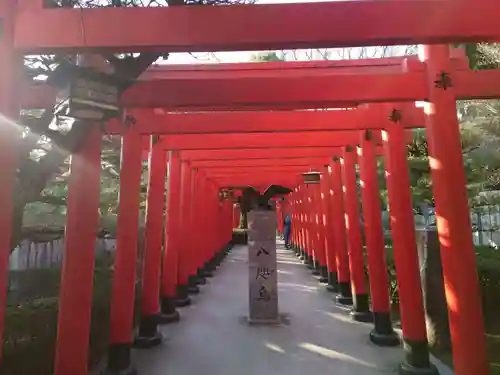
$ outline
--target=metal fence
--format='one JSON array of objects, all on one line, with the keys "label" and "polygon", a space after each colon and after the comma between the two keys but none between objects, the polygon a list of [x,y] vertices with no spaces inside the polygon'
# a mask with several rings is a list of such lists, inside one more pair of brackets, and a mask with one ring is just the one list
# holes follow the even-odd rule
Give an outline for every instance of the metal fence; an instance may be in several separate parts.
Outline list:
[{"label": "metal fence", "polygon": [[[64,247],[64,239],[61,238],[46,242],[35,242],[28,240],[23,240],[19,246],[11,253],[9,260],[9,269],[12,271],[18,271],[38,269],[48,268],[60,266],[62,263]],[[111,238],[98,238],[96,241],[96,255],[100,255],[104,253],[112,252],[115,247],[116,240]]]}]

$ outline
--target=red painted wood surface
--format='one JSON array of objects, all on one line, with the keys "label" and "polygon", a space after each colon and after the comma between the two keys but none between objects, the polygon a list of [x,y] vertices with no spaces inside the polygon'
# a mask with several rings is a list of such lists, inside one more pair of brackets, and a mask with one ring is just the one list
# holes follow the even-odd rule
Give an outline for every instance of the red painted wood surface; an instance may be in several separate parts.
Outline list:
[{"label": "red painted wood surface", "polygon": [[364,222],[366,247],[372,309],[374,313],[387,313],[390,311],[389,288],[389,284],[387,272],[383,226],[382,225],[380,194],[378,182],[377,163],[374,144],[369,138],[372,135],[367,133],[360,136],[360,148],[358,146],[359,174]]},{"label": "red painted wood surface", "polygon": [[96,241],[96,234],[99,228],[100,183],[101,159],[101,134],[97,125],[82,143],[80,151],[72,155],[68,194],[67,218],[64,241],[64,254],[59,297],[59,308],[57,338],[55,351],[54,374],[59,375],[71,374],[80,375],[88,375],[88,347],[91,319],[93,281],[94,275],[94,252]]},{"label": "red painted wood surface", "polygon": [[347,245],[349,257],[349,266],[351,278],[352,291],[353,295],[363,295],[367,293],[366,284],[363,248],[360,224],[359,209],[359,201],[357,193],[356,158],[355,150],[346,148],[343,154],[342,163],[342,176],[344,196],[345,218],[346,225]]},{"label": "red painted wood surface", "polygon": [[136,269],[137,265],[139,205],[139,196],[142,167],[142,148],[141,137],[131,128],[129,132],[125,134],[122,140],[122,150],[120,178],[119,212],[117,223],[116,254],[115,258],[112,291],[110,319],[110,345],[117,344],[130,343],[133,326],[133,319]]},{"label": "red painted wood surface", "polygon": [[330,176],[331,180],[332,196],[332,217],[334,228],[334,237],[336,252],[337,269],[339,282],[348,283],[350,282],[350,276],[348,255],[346,233],[344,200],[342,188],[342,170],[340,161],[337,157],[332,164],[332,172]]},{"label": "red painted wood surface", "polygon": [[484,375],[489,373],[483,321],[481,295],[477,273],[475,247],[473,243],[467,193],[467,180],[464,172],[460,130],[457,118],[453,89],[449,91],[436,88],[432,83],[432,77],[449,67],[449,52],[447,46],[425,46],[424,57],[429,67],[429,88],[432,111],[428,111],[428,142],[433,191],[435,199],[437,224],[441,255],[451,337],[453,349],[454,370],[457,375],[475,374]]},{"label": "red painted wood surface", "polygon": [[[198,134],[221,133],[287,132],[308,131],[339,130],[381,129],[390,113],[377,109],[376,104],[369,108],[363,109],[316,111],[266,111],[188,113],[168,113],[162,110],[148,109],[138,109],[127,111],[127,114],[134,118],[139,132],[143,134]],[[425,128],[425,121],[423,109],[414,107],[406,113],[401,125],[407,128]],[[119,119],[113,119],[106,126],[106,132],[112,134],[119,134],[126,129]]]},{"label": "red painted wood surface", "polygon": [[[429,99],[425,72],[410,72],[408,73],[338,74],[311,76],[238,78],[232,79],[207,79],[201,80],[185,79],[140,81],[124,93],[121,102],[126,107],[164,108],[171,110],[196,111],[251,110],[281,110],[321,108],[354,107],[360,103],[394,102],[401,101],[423,101]],[[480,71],[457,71],[454,76],[455,95],[459,99],[486,99],[500,96],[500,69]],[[55,103],[54,91],[42,85],[24,88],[21,95],[22,107],[27,108],[44,108]]]},{"label": "red painted wood surface", "polygon": [[175,297],[177,284],[179,242],[181,236],[179,227],[180,223],[179,219],[180,211],[181,171],[181,163],[179,155],[175,150],[169,153],[169,170],[167,194],[167,204],[166,223],[164,245],[165,243],[165,250],[163,258],[163,268],[161,284],[161,293],[162,297],[171,298]]},{"label": "red painted wood surface", "polygon": [[316,158],[305,158],[283,159],[253,159],[231,160],[222,160],[194,161],[190,163],[193,167],[206,169],[209,171],[216,168],[227,167],[238,169],[248,167],[257,167],[255,168],[264,167],[299,166],[320,165],[324,165],[328,164],[331,158],[325,157],[320,157]]},{"label": "red painted wood surface", "polygon": [[148,170],[148,183],[146,215],[144,238],[145,242],[144,246],[143,261],[142,284],[141,313],[145,316],[153,316],[159,312],[160,279],[162,250],[164,203],[165,199],[165,179],[166,175],[165,156],[165,151],[159,144],[155,144],[154,137],[150,137],[151,145]]},{"label": "red painted wood surface", "polygon": [[[0,231],[2,235],[0,239],[0,337],[2,337],[5,311],[8,279],[9,257],[11,250],[12,217],[13,205],[13,192],[15,181],[19,150],[18,143],[22,129],[16,123],[19,112],[16,97],[18,72],[17,67],[22,66],[12,48],[13,42],[13,20],[16,4],[12,1],[1,1],[0,6],[0,18],[3,22],[0,40],[0,90],[0,164],[1,171],[0,176],[0,201],[2,208],[0,216]],[[0,361],[2,356],[2,348],[0,348]]]},{"label": "red painted wood surface", "polygon": [[394,252],[394,256],[399,292],[402,328],[404,338],[410,340],[427,340],[422,296],[420,274],[416,243],[414,219],[410,188],[409,172],[407,162],[407,151],[403,141],[402,129],[395,123],[388,122],[388,130],[384,132],[384,149],[385,153],[384,164],[386,171],[386,180],[390,211],[390,223]]},{"label": "red painted wood surface", "polygon": [[205,134],[171,135],[162,139],[163,146],[169,150],[204,150],[227,149],[255,148],[259,149],[272,148],[311,147],[315,146],[332,147],[343,146],[347,144],[357,144],[359,137],[359,131],[322,132],[318,131],[316,132],[303,132],[276,134],[259,133],[237,134]]},{"label": "red painted wood surface", "polygon": [[[54,53],[62,49],[69,51],[75,48],[106,49],[111,52],[126,51],[132,52],[153,51],[189,52],[233,50],[259,50],[361,46],[400,45],[434,43],[460,43],[468,41],[500,41],[497,16],[500,12],[500,3],[495,0],[482,0],[479,8],[475,0],[381,1],[372,0],[360,2],[331,2],[296,4],[243,5],[230,7],[174,7],[41,10],[28,8],[19,12],[16,19],[15,45],[26,54],[41,53]],[[389,15],[396,17],[398,22],[387,22]],[[142,32],[136,32],[136,27],[140,27]]]}]

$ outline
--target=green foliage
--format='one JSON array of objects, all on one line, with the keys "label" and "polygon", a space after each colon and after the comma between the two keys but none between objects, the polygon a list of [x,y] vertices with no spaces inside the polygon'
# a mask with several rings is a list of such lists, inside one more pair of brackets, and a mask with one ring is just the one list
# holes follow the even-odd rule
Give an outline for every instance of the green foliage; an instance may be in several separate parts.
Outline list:
[{"label": "green foliage", "polygon": [[[476,258],[478,274],[482,293],[483,309],[487,326],[489,326],[495,323],[500,312],[500,305],[497,304],[500,297],[500,250],[495,249],[487,246],[476,246]],[[399,300],[393,251],[392,247],[386,247],[386,258],[390,283],[390,290],[392,303],[398,304]]]},{"label": "green foliage", "polygon": [[[34,282],[44,275],[51,275],[50,284],[45,285],[42,298],[36,293],[22,303],[10,302],[6,308],[5,325],[3,340],[3,358],[0,364],[0,374],[5,375],[29,375],[33,374],[48,375],[53,374],[53,364],[56,336],[58,305],[58,292],[59,284],[56,280],[60,280],[60,270],[46,270],[33,277]],[[97,262],[94,277],[94,283],[89,360],[89,365],[95,365],[102,357],[106,351],[109,328],[109,309],[112,273],[108,261],[103,259]]]},{"label": "green foliage", "polygon": [[13,305],[25,303],[32,301],[42,300],[45,298],[50,298],[55,296],[54,291],[58,290],[60,283],[60,276],[61,272],[60,268],[44,268],[42,269],[35,269],[10,271],[8,281],[9,285],[8,302],[7,300],[8,305]]},{"label": "green foliage", "polygon": [[[482,305],[487,335],[486,335],[490,364],[493,375],[500,374],[500,321],[497,319],[500,314],[500,305],[497,303],[500,299],[500,251],[487,246],[476,246],[476,253],[477,271],[481,289]],[[393,310],[396,317],[399,315],[399,303],[398,286],[396,278],[396,271],[394,262],[393,249],[386,246],[386,257],[388,270],[391,301],[395,309]],[[450,365],[452,365],[451,353],[440,351],[433,353]]]},{"label": "green foliage", "polygon": [[[500,189],[500,157],[497,151],[500,146],[500,101],[468,101],[457,103],[457,108],[461,123],[462,152],[464,161],[464,167],[468,184],[467,188],[471,206],[475,206],[493,202],[480,197],[480,193]],[[408,145],[408,160],[414,205],[422,203],[433,204],[432,183],[429,164],[428,146],[424,130],[414,131],[413,141]]]},{"label": "green foliage", "polygon": [[256,62],[275,62],[284,61],[283,59],[278,56],[276,52],[265,52],[267,53],[262,53],[256,54],[252,56],[251,61]]},{"label": "green foliage", "polygon": [[[500,100],[470,100],[470,101],[457,101],[457,112],[461,125],[462,151],[467,181],[468,194],[471,206],[476,206],[493,202],[479,195],[485,191],[500,190],[500,157],[498,153],[500,146]],[[408,146],[408,160],[414,205],[418,206],[421,203],[433,203],[432,185],[429,166],[428,147],[424,129],[415,130],[413,140]],[[473,69],[488,69],[500,67],[500,44],[468,44],[459,46],[464,48]]]}]

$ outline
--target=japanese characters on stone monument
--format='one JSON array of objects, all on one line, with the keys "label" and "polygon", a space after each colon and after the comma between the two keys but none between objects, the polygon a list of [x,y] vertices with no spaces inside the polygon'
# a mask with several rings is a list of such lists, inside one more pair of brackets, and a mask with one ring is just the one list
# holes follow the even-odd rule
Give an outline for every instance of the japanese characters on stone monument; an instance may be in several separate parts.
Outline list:
[{"label": "japanese characters on stone monument", "polygon": [[248,256],[249,262],[249,323],[271,324],[279,322],[277,287],[276,233],[276,212],[268,210],[252,210],[248,215],[249,229],[248,233],[249,237],[249,252]]}]

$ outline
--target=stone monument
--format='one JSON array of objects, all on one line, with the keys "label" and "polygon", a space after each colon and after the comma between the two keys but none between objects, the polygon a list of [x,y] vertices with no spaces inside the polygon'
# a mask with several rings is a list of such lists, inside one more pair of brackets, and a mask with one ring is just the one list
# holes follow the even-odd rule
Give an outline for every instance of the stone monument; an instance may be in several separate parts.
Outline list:
[{"label": "stone monument", "polygon": [[248,217],[249,228],[248,232],[249,286],[249,324],[278,324],[280,320],[278,308],[277,281],[276,233],[277,222],[276,221],[276,212],[268,209],[257,208],[249,212]]}]

